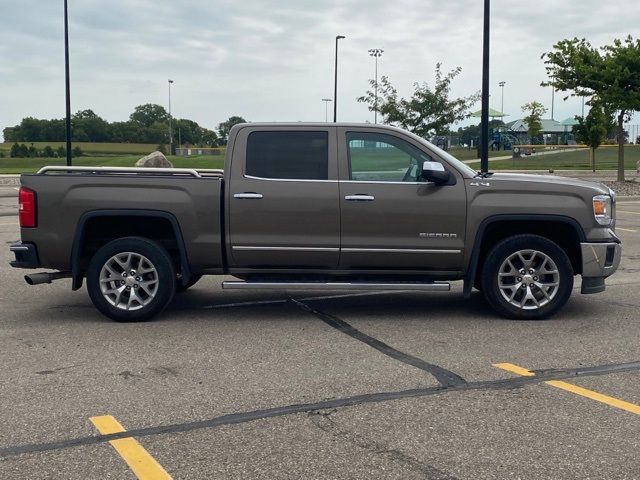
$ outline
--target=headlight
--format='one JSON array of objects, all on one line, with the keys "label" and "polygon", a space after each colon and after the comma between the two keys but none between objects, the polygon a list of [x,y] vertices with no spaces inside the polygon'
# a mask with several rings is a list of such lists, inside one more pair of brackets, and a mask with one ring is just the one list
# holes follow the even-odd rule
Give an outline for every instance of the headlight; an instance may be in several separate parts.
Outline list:
[{"label": "headlight", "polygon": [[608,195],[598,195],[593,197],[593,209],[594,215],[596,220],[600,225],[607,226],[611,225],[612,221],[612,198]]}]

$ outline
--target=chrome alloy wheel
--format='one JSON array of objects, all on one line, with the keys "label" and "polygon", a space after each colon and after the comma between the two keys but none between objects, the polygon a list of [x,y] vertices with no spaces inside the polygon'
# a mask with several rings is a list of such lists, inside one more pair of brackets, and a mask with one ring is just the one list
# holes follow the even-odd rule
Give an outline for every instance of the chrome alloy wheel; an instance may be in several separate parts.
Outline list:
[{"label": "chrome alloy wheel", "polygon": [[111,257],[103,266],[100,273],[99,281],[102,294],[109,303],[119,309],[130,311],[138,310],[149,304],[155,297],[159,284],[158,273],[154,265],[143,255],[133,252],[122,252]]},{"label": "chrome alloy wheel", "polygon": [[559,289],[560,275],[557,265],[548,255],[536,250],[520,250],[507,257],[500,267],[498,275],[498,284],[501,294],[508,303],[523,310],[533,310],[541,308],[553,300]]}]

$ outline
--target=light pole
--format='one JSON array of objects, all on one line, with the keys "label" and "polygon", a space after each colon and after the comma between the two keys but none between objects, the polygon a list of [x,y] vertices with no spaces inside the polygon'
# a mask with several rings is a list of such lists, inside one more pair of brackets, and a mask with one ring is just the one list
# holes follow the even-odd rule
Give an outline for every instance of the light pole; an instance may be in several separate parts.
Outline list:
[{"label": "light pole", "polygon": [[325,122],[328,122],[328,103],[332,101],[332,99],[328,98],[323,98],[322,100],[325,104]]},{"label": "light pole", "polygon": [[378,59],[384,51],[381,49],[371,49],[367,51],[371,54],[369,55],[375,58],[375,84],[374,88],[375,92],[374,115],[374,124],[377,124],[378,99]]},{"label": "light pole", "polygon": [[488,123],[489,119],[489,91],[490,69],[490,0],[484,0],[483,45],[482,84],[482,100],[481,123],[481,143],[480,147],[481,173],[485,174],[488,173],[488,153],[489,127]]},{"label": "light pole", "polygon": [[338,41],[347,37],[340,35],[335,36],[335,58],[334,81],[334,114],[333,119],[334,123],[337,122],[337,80],[338,58]]},{"label": "light pole", "polygon": [[172,123],[171,102],[171,85],[175,82],[169,78],[168,82],[169,100],[169,105],[168,103],[169,109],[169,155],[173,154],[172,145],[173,140],[172,133]]},{"label": "light pole", "polygon": [[64,25],[65,47],[65,83],[66,105],[66,161],[68,167],[72,165],[71,134],[71,115],[70,92],[70,79],[69,56],[69,45],[68,22],[68,9],[67,0],[64,0]]},{"label": "light pole", "polygon": [[555,96],[555,88],[552,84],[552,96],[551,115],[551,120],[554,120],[554,114]]},{"label": "light pole", "polygon": [[504,116],[504,88],[506,84],[506,82],[505,81],[501,81],[500,83],[499,81],[499,86],[500,86],[502,90],[501,99],[501,112]]}]

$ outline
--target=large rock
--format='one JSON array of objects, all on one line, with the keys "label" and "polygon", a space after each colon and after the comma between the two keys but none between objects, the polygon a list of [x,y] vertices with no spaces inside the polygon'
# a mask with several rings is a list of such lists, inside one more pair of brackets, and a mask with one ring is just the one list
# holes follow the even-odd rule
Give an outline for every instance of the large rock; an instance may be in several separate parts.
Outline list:
[{"label": "large rock", "polygon": [[136,167],[151,168],[173,168],[173,166],[161,151],[156,151],[138,160],[135,165]]}]

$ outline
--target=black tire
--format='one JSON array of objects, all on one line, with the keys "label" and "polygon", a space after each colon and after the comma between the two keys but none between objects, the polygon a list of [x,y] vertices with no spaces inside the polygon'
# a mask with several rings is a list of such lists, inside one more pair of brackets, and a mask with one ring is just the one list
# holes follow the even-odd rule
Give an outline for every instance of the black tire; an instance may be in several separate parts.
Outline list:
[{"label": "black tire", "polygon": [[184,285],[182,284],[181,280],[177,280],[176,287],[176,293],[181,293],[187,290],[196,284],[202,277],[202,275],[192,275],[189,281]]},{"label": "black tire", "polygon": [[[550,317],[565,305],[573,290],[574,272],[570,261],[564,250],[548,239],[537,235],[525,234],[510,237],[500,242],[491,249],[483,265],[481,279],[482,291],[489,304],[502,316],[517,320],[538,320]],[[525,262],[521,262],[516,252],[524,252],[524,258],[532,261],[529,270]],[[519,303],[524,300],[523,307],[515,306],[512,302]],[[511,302],[505,296],[515,295]],[[547,273],[551,269],[557,273]],[[513,288],[509,281],[513,278]],[[551,262],[544,260],[545,255]]]},{"label": "black tire", "polygon": [[[126,237],[109,242],[97,251],[91,260],[87,272],[87,289],[94,306],[104,315],[118,322],[139,322],[148,320],[162,312],[171,301],[176,291],[176,275],[172,260],[166,250],[158,244],[148,239],[140,237]],[[107,270],[105,265],[109,262],[110,268],[120,264],[113,263],[114,256],[122,254],[121,261],[125,260],[125,253],[133,253],[132,268],[140,270],[142,276],[130,275],[131,272],[117,271],[118,275],[114,275]],[[104,267],[107,276],[104,282],[105,294],[102,290],[100,276]],[[139,297],[135,296],[137,306],[131,302],[131,291],[138,292]],[[134,263],[142,257],[148,262]],[[129,286],[124,286],[127,281],[137,282]],[[122,292],[122,297],[116,292],[122,289],[127,290]],[[129,307],[124,307],[124,300],[128,300]],[[108,300],[106,295],[117,296]],[[149,264],[154,270],[147,272]],[[115,306],[116,301],[122,307]],[[123,285],[118,287],[116,282]],[[151,290],[152,296],[146,288]],[[148,287],[142,284],[151,284]]]}]

